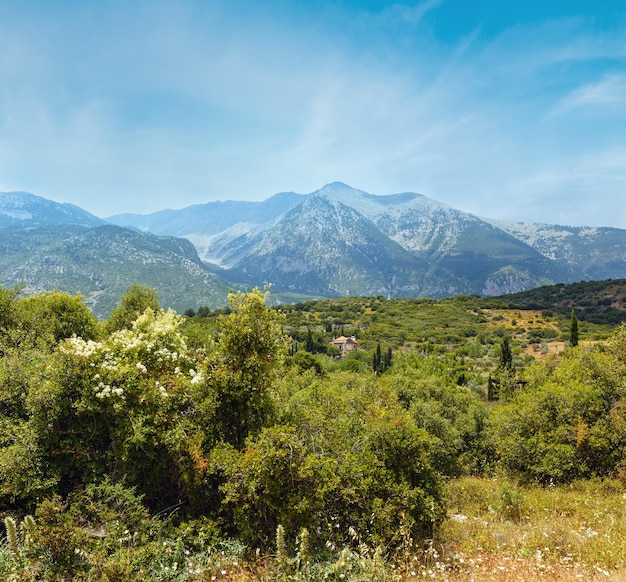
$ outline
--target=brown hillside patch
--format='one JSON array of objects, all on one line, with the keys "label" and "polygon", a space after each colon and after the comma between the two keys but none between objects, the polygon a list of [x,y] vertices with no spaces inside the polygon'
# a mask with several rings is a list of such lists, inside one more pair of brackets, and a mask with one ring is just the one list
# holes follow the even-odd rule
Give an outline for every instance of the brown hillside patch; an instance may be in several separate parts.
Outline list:
[{"label": "brown hillside patch", "polygon": [[560,341],[552,341],[543,344],[529,343],[523,351],[523,353],[531,355],[537,360],[541,360],[550,355],[557,355],[563,352],[565,348],[565,343]]}]

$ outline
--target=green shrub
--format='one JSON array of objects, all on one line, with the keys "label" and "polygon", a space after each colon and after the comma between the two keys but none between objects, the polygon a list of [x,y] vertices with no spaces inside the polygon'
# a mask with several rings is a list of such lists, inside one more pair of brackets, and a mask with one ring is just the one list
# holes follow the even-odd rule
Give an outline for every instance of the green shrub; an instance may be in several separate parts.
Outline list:
[{"label": "green shrub", "polygon": [[493,427],[493,438],[505,468],[527,479],[543,482],[568,482],[576,479],[613,475],[626,465],[626,401],[625,332],[623,328],[612,337],[606,349],[600,348],[583,349],[579,347],[568,350],[558,365],[553,358],[530,369],[527,375],[529,381],[525,388],[512,395],[510,402],[496,411]]},{"label": "green shrub", "polygon": [[227,446],[217,447],[212,456],[213,470],[222,475],[223,515],[232,517],[236,533],[244,543],[252,546],[271,547],[278,524],[283,525],[287,539],[294,540],[303,527],[311,533],[311,544],[319,548],[328,543],[336,547],[352,544],[351,530],[373,545],[383,544],[392,547],[400,543],[401,524],[416,538],[430,535],[443,514],[441,487],[428,458],[429,436],[414,425],[408,413],[401,408],[393,392],[377,387],[374,382],[352,374],[342,374],[326,380],[319,379],[293,393],[282,414],[283,424],[263,429],[257,437],[249,439],[240,453]]}]

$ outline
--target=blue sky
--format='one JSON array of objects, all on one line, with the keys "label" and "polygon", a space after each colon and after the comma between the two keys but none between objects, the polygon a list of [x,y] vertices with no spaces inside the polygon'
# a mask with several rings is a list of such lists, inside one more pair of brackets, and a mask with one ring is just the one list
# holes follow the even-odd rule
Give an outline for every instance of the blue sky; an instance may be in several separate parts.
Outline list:
[{"label": "blue sky", "polygon": [[374,194],[414,191],[474,214],[507,220],[626,228],[626,4],[620,0],[573,1],[427,0],[411,3],[373,1],[129,0],[1,0],[0,15],[0,191],[23,190],[64,202],[72,202],[102,217],[121,212],[147,212],[224,199],[259,200],[281,191],[311,192],[336,179]]}]

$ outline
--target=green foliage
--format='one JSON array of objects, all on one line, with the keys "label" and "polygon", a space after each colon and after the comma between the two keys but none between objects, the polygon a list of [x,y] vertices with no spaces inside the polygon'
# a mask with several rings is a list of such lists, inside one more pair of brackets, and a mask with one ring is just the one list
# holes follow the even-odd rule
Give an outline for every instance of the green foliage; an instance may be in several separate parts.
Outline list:
[{"label": "green foliage", "polygon": [[578,322],[577,318],[573,309],[572,310],[571,315],[569,335],[569,339],[570,347],[576,347],[579,342],[579,337]]},{"label": "green foliage", "polygon": [[323,375],[323,368],[319,361],[311,354],[305,351],[297,352],[287,360],[287,366],[296,366],[300,372],[304,372],[310,369],[314,370],[316,374]]},{"label": "green foliage", "polygon": [[11,289],[0,287],[0,338],[4,338],[8,331],[16,325],[15,306],[15,299],[19,296],[20,290],[19,286]]},{"label": "green foliage", "polygon": [[264,293],[255,289],[248,293],[230,293],[229,298],[231,312],[218,319],[218,336],[214,351],[208,357],[205,366],[207,380],[205,401],[212,403],[213,409],[212,423],[215,437],[238,447],[242,446],[248,434],[258,432],[272,411],[270,389],[277,376],[278,370],[287,352],[287,340],[282,334],[280,314],[266,306]]},{"label": "green foliage", "polygon": [[544,482],[567,482],[575,479],[611,475],[626,465],[626,423],[624,413],[626,409],[626,369],[623,349],[626,345],[624,329],[620,329],[611,339],[607,349],[592,348],[584,350],[578,347],[568,351],[558,365],[552,359],[534,367],[527,375],[529,381],[525,388],[514,394],[508,404],[496,410],[494,421],[494,439],[503,464],[508,470],[521,474],[524,478]]},{"label": "green foliage", "polygon": [[497,508],[497,510],[503,518],[517,522],[521,521],[523,516],[524,494],[520,488],[513,486],[508,483],[504,483],[499,492],[499,502]]},{"label": "green foliage", "polygon": [[30,334],[39,338],[49,337],[49,343],[57,343],[62,340],[74,336],[78,336],[88,339],[94,338],[97,331],[97,321],[89,309],[83,302],[80,295],[73,297],[67,293],[57,292],[48,292],[43,294],[20,298],[16,303],[17,317],[21,326]]},{"label": "green foliage", "polygon": [[[273,551],[282,529],[278,562],[263,562],[264,575],[281,579],[387,579],[391,571],[384,552],[403,551],[436,534],[444,516],[445,500],[441,477],[495,474],[496,462],[511,477],[544,483],[623,475],[626,470],[626,327],[591,348],[591,341],[523,369],[519,339],[567,331],[567,320],[544,314],[487,310],[479,298],[460,297],[444,301],[355,298],[302,304],[285,315],[266,306],[266,295],[258,290],[230,295],[230,307],[203,317],[184,317],[151,306],[151,291],[133,287],[103,335],[81,298],[55,292],[21,299],[16,289],[0,291],[0,501],[15,525],[12,543],[0,547],[0,577],[19,579],[167,580],[208,579],[229,567],[229,576],[237,579],[245,545]],[[482,510],[513,526],[525,520],[533,502],[523,488],[505,483],[482,502]],[[326,352],[331,338],[342,329],[359,337],[359,350],[340,360],[302,350],[285,358],[290,336],[303,344],[310,329],[314,345]],[[499,402],[484,403],[487,377],[497,382]]]},{"label": "green foliage", "polygon": [[[46,469],[51,460],[46,458],[46,451],[41,445],[41,436],[37,426],[33,421],[30,394],[35,388],[46,384],[53,356],[48,351],[48,346],[36,347],[25,341],[22,345],[4,344],[0,364],[0,499],[5,506],[22,502],[33,503],[36,499],[53,491],[58,479]],[[7,331],[13,339],[17,336],[13,328]]]},{"label": "green foliage", "polygon": [[0,420],[0,497],[6,505],[19,504],[24,501],[29,507],[38,499],[55,491],[58,479],[48,467],[50,460],[47,456],[45,448],[41,445],[36,428],[32,422],[4,418]]},{"label": "green foliage", "polygon": [[459,385],[459,380],[470,381],[460,364],[451,358],[441,358],[434,356],[420,357],[412,354],[397,358],[391,374],[385,375],[384,382],[396,392],[400,401],[409,412],[417,426],[427,431],[431,438],[430,457],[433,466],[442,474],[451,476],[470,473],[479,474],[487,470],[493,462],[493,454],[487,438],[488,410],[475,392],[464,385]]},{"label": "green foliage", "polygon": [[385,352],[384,355],[381,352],[381,347],[378,343],[372,358],[372,369],[375,374],[381,374],[388,370],[391,366],[392,362],[392,350],[390,346]]},{"label": "green foliage", "polygon": [[18,297],[19,288],[14,290],[0,289],[0,353],[13,347],[23,350],[38,346],[44,350],[50,350],[57,342],[75,335],[90,339],[97,335],[97,321],[89,309],[84,303],[80,295],[72,296],[66,293],[54,291],[26,297]]},{"label": "green foliage", "polygon": [[602,281],[585,281],[569,284],[560,284],[541,287],[520,293],[508,295],[501,298],[511,308],[544,310],[564,316],[570,316],[573,306],[581,320],[601,325],[617,326],[626,320],[626,303],[624,299],[623,289],[626,285],[626,279],[610,279]]},{"label": "green foliage", "polygon": [[504,336],[501,341],[500,348],[500,356],[499,367],[504,370],[512,370],[513,366],[513,356],[510,345],[510,341],[508,336]]},{"label": "green foliage", "polygon": [[416,538],[429,535],[442,515],[443,507],[438,479],[428,460],[429,439],[426,432],[416,427],[393,393],[360,376],[341,374],[329,379],[309,380],[306,386],[295,386],[280,415],[282,423],[264,429],[239,452],[230,447],[218,447],[213,454],[214,469],[222,475],[223,514],[233,516],[237,534],[246,544],[268,546],[272,544],[277,525],[283,524],[286,536],[293,540],[303,527],[315,533],[311,541],[317,547],[329,542],[338,546],[352,543],[351,530],[374,544],[399,545],[401,526],[408,528]]},{"label": "green foliage", "polygon": [[30,391],[29,398],[32,420],[38,430],[40,446],[55,459],[55,467],[62,481],[63,490],[69,491],[79,483],[109,475],[114,481],[124,477],[131,484],[139,486],[151,505],[175,502],[179,494],[180,480],[196,434],[202,433],[189,425],[184,413],[190,406],[189,391],[195,380],[194,364],[180,330],[181,318],[171,311],[153,312],[148,308],[134,323],[132,329],[122,329],[99,341],[70,338],[60,345],[52,375],[47,384]]},{"label": "green foliage", "polygon": [[146,309],[150,309],[154,312],[159,310],[158,296],[156,291],[147,287],[137,284],[133,284],[129,290],[121,297],[121,304],[114,308],[109,318],[106,323],[106,328],[109,333],[125,329],[131,328],[133,323],[138,316],[145,312]]},{"label": "green foliage", "polygon": [[310,353],[314,353],[315,349],[315,345],[313,339],[312,333],[310,327],[307,332],[304,349],[308,352]]}]

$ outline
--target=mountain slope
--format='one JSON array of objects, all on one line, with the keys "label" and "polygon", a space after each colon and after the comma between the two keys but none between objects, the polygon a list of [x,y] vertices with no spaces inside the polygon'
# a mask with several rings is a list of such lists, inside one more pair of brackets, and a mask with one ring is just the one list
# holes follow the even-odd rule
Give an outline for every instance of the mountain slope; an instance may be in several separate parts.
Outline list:
[{"label": "mountain slope", "polygon": [[574,310],[577,318],[581,320],[601,324],[616,325],[626,321],[626,279],[612,279],[601,281],[586,281],[568,284],[562,284],[540,287],[520,293],[502,296],[500,299],[511,309],[531,309],[557,312],[567,316]]},{"label": "mountain slope", "polygon": [[0,192],[0,227],[69,224],[90,227],[102,225],[107,222],[72,204],[59,203],[25,192]]},{"label": "mountain slope", "polygon": [[[165,291],[177,305],[181,305],[184,288],[181,273],[147,266],[179,261],[178,267],[202,280],[210,272],[201,259],[228,281],[249,286],[273,283],[275,293],[298,293],[322,296],[367,295],[440,297],[457,294],[499,295],[523,291],[543,285],[593,279],[626,277],[626,230],[602,228],[597,229],[505,223],[474,216],[418,194],[409,192],[384,196],[372,195],[335,181],[310,194],[280,193],[263,202],[214,202],[178,210],[167,210],[149,215],[118,215],[109,219],[131,227],[136,240],[127,235],[122,244],[105,243],[106,237],[117,238],[113,230],[84,244],[93,246],[123,273],[136,273],[154,282],[143,283]],[[0,216],[12,227],[38,226],[36,241],[69,249],[75,242],[54,241],[54,233],[44,233],[43,224],[71,225],[100,220],[69,205],[52,205],[46,210],[41,198],[14,192],[0,203]],[[54,279],[54,260],[35,268],[36,258],[49,252],[41,247],[19,256],[19,264],[31,272],[30,285],[36,288],[36,272],[51,285],[54,280],[62,282],[61,273]],[[169,251],[145,234],[183,236],[195,245],[195,258],[191,257],[191,244],[168,237]],[[185,307],[214,304],[189,282],[194,290]],[[96,256],[78,258],[73,250],[75,265],[91,261],[92,276],[107,267],[95,265]],[[156,254],[173,253],[167,258],[149,258],[140,247],[150,240]],[[224,295],[226,284],[212,275],[212,280]],[[3,241],[7,248],[20,242],[20,236]],[[62,262],[64,276],[69,276],[69,265]],[[17,274],[10,272],[11,281],[17,280]],[[124,246],[134,250],[122,254]],[[69,250],[58,253],[69,257]]]},{"label": "mountain slope", "polygon": [[[144,216],[120,215],[109,220],[161,234],[183,236],[194,243],[202,259],[221,268],[224,276],[235,281],[257,284],[272,282],[276,287],[305,292],[342,295],[368,292],[387,295],[429,295],[437,297],[457,293],[499,294],[518,291],[551,282],[549,262],[536,250],[488,222],[415,193],[404,193],[385,196],[372,195],[335,181],[308,195],[289,193],[279,194],[262,203],[218,202]],[[309,201],[322,198],[335,205],[335,212],[318,208],[322,216],[316,216]],[[366,254],[355,250],[360,237],[368,239]],[[314,226],[325,223],[324,230]],[[391,255],[385,253],[393,247]]]},{"label": "mountain slope", "polygon": [[184,237],[193,242],[203,260],[220,265],[224,247],[241,236],[253,236],[275,224],[278,219],[305,199],[305,195],[288,192],[277,194],[262,202],[228,201],[219,201],[195,205],[179,210],[164,210],[149,215],[123,214],[108,217],[107,222],[157,234]]},{"label": "mountain slope", "polygon": [[429,266],[423,285],[423,292],[436,297],[457,293],[500,294],[517,291],[548,282],[550,269],[549,263],[537,250],[485,221],[416,193],[405,193],[382,196],[371,195],[335,181],[310,196],[324,195],[351,207],[373,222],[380,231],[417,257],[427,259]]},{"label": "mountain slope", "polygon": [[606,227],[601,228],[560,226],[545,224],[527,224],[497,221],[489,221],[496,227],[510,234],[535,249],[552,262],[555,268],[558,281],[567,282],[591,279],[599,280],[618,277],[626,275],[626,230]]},{"label": "mountain slope", "polygon": [[57,289],[81,294],[97,316],[105,318],[133,282],[155,288],[158,292],[162,306],[171,307],[181,312],[190,307],[205,305],[213,308],[226,305],[228,289],[226,283],[206,268],[199,259],[193,245],[187,240],[143,234],[111,225],[92,228],[69,225],[0,228],[0,278],[3,285],[24,285],[27,293]]},{"label": "mountain slope", "polygon": [[251,283],[259,281],[291,290],[326,295],[382,294],[399,295],[419,295],[420,281],[427,267],[426,261],[419,259],[385,236],[369,221],[353,209],[320,194],[308,197],[303,203],[289,212],[274,226],[255,237],[244,237],[245,245],[236,240],[224,256],[225,262],[232,266],[231,274]]}]

